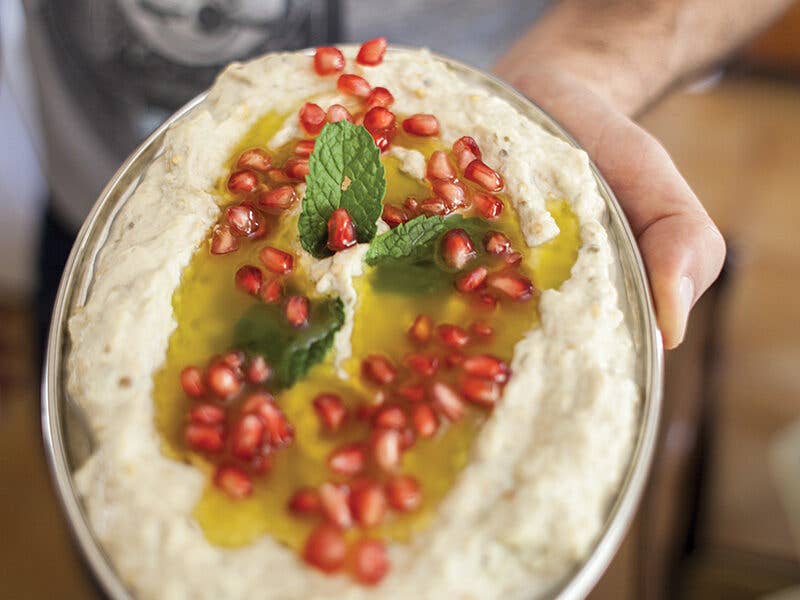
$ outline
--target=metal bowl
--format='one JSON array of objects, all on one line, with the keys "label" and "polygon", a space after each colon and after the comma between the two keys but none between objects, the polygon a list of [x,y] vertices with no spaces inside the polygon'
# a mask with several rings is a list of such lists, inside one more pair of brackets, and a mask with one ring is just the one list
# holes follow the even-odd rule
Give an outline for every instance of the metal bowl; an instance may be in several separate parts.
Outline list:
[{"label": "metal bowl", "polygon": [[[92,452],[92,435],[80,408],[66,393],[65,358],[69,350],[67,322],[74,309],[84,303],[92,283],[95,260],[106,239],[114,217],[136,188],[144,171],[161,150],[167,128],[182,120],[205,101],[205,93],[192,100],[163,123],[123,164],[102,192],[81,229],[66,265],[54,307],[42,383],[42,425],[47,455],[57,491],[75,539],[99,584],[110,597],[119,600],[132,597],[118,576],[108,556],[95,537],[75,488],[73,474]],[[655,447],[662,396],[663,350],[644,265],[628,223],[611,190],[593,164],[592,169],[608,210],[606,227],[619,258],[621,273],[619,291],[636,350],[636,379],[642,394],[639,426],[631,458],[617,496],[608,513],[604,526],[592,551],[552,594],[560,600],[584,598],[597,582],[617,550],[638,506],[647,478]],[[442,56],[435,56],[467,80],[505,100],[521,113],[539,124],[552,134],[575,147],[580,147],[554,119],[534,103],[507,84],[464,64]],[[395,54],[409,52],[410,48],[394,47],[389,50]]]}]

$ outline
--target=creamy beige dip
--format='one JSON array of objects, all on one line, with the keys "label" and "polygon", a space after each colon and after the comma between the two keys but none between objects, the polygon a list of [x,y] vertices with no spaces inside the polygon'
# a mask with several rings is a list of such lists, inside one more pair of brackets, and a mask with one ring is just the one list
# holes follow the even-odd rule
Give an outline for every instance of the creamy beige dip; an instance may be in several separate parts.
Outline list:
[{"label": "creamy beige dip", "polygon": [[[213,189],[237,141],[265,111],[294,111],[310,95],[335,96],[335,77],[318,77],[305,54],[276,54],[225,69],[204,103],[166,133],[165,145],[115,219],[96,264],[94,282],[85,305],[69,319],[68,393],[86,412],[98,442],[93,454],[75,476],[94,532],[132,593],[143,598],[482,598],[529,598],[547,593],[586,557],[597,539],[629,460],[639,416],[639,392],[634,382],[634,351],[615,284],[616,256],[603,225],[604,207],[586,155],[552,136],[500,99],[464,80],[425,51],[388,53],[381,66],[358,67],[349,51],[347,69],[393,91],[397,113],[435,112],[446,144],[467,133],[477,139],[486,162],[502,173],[529,245],[536,245],[559,233],[545,206],[546,196],[566,197],[579,220],[582,246],[568,282],[541,295],[541,327],[530,332],[515,346],[511,379],[502,398],[474,443],[471,459],[428,528],[407,544],[388,544],[392,570],[378,588],[363,588],[345,575],[329,577],[309,568],[296,553],[265,536],[247,547],[227,549],[210,545],[190,514],[207,480],[197,469],[162,456],[155,424],[151,377],[163,360],[175,323],[170,300],[184,268],[219,214]],[[338,254],[314,267],[319,292],[337,290],[351,308],[356,298],[351,278],[360,274],[363,247]],[[410,172],[419,169],[419,158],[395,150]],[[337,339],[336,353],[349,353],[349,326]]]}]

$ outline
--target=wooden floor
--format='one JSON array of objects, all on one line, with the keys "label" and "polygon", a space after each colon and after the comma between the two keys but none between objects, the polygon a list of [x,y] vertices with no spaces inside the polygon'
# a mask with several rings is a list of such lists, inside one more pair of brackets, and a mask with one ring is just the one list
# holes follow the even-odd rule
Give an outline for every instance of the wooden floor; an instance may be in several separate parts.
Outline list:
[{"label": "wooden floor", "polygon": [[[721,397],[715,413],[715,434],[707,483],[708,495],[699,530],[701,540],[711,551],[691,566],[693,597],[751,597],[747,582],[769,580],[759,591],[795,581],[800,573],[790,532],[767,467],[766,448],[776,433],[800,416],[800,156],[800,86],[761,80],[735,79],[702,94],[676,93],[644,117],[643,124],[661,139],[731,241],[737,267],[723,321],[724,354],[720,361]],[[7,303],[0,308],[0,572],[0,598],[92,598],[95,592],[72,548],[52,494],[43,456],[38,419],[38,388],[30,343],[32,326],[29,306]],[[632,597],[617,580],[615,598]],[[637,549],[627,548],[619,561],[631,560]]]}]

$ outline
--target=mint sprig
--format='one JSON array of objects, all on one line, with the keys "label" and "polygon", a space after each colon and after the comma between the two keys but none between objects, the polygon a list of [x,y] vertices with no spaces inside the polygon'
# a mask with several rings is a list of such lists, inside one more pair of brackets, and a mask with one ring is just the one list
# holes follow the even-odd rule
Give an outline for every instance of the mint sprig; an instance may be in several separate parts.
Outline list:
[{"label": "mint sprig", "polygon": [[307,186],[298,223],[301,243],[304,249],[317,258],[322,258],[332,253],[326,248],[327,234],[327,222],[334,210],[341,207],[347,210],[354,223],[358,242],[369,242],[376,234],[376,223],[382,212],[382,202],[386,188],[385,173],[380,158],[380,152],[368,131],[362,126],[357,126],[345,120],[326,125],[316,139],[314,149],[309,160],[309,173],[306,179]]}]

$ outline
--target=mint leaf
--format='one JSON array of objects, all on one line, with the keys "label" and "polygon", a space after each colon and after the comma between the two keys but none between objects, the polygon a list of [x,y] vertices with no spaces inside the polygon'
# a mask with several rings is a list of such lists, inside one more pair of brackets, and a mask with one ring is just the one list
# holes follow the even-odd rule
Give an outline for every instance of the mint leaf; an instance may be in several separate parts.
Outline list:
[{"label": "mint leaf", "polygon": [[325,125],[315,142],[315,146],[309,160],[309,174],[306,178],[307,187],[298,224],[301,242],[304,249],[318,259],[332,254],[326,247],[327,233],[327,222],[333,211],[340,207],[345,208],[353,220],[359,242],[369,242],[375,236],[377,220],[382,213],[382,202],[386,188],[384,168],[380,158],[380,152],[371,136],[363,126],[357,126],[345,120]]},{"label": "mint leaf", "polygon": [[294,328],[287,322],[281,305],[259,303],[250,308],[236,325],[234,333],[234,346],[249,352],[263,355],[274,371],[270,384],[274,390],[290,387],[314,365],[322,361],[332,345],[334,336],[344,323],[344,309],[342,301],[338,298],[330,298],[312,301],[308,325],[302,328]]}]

